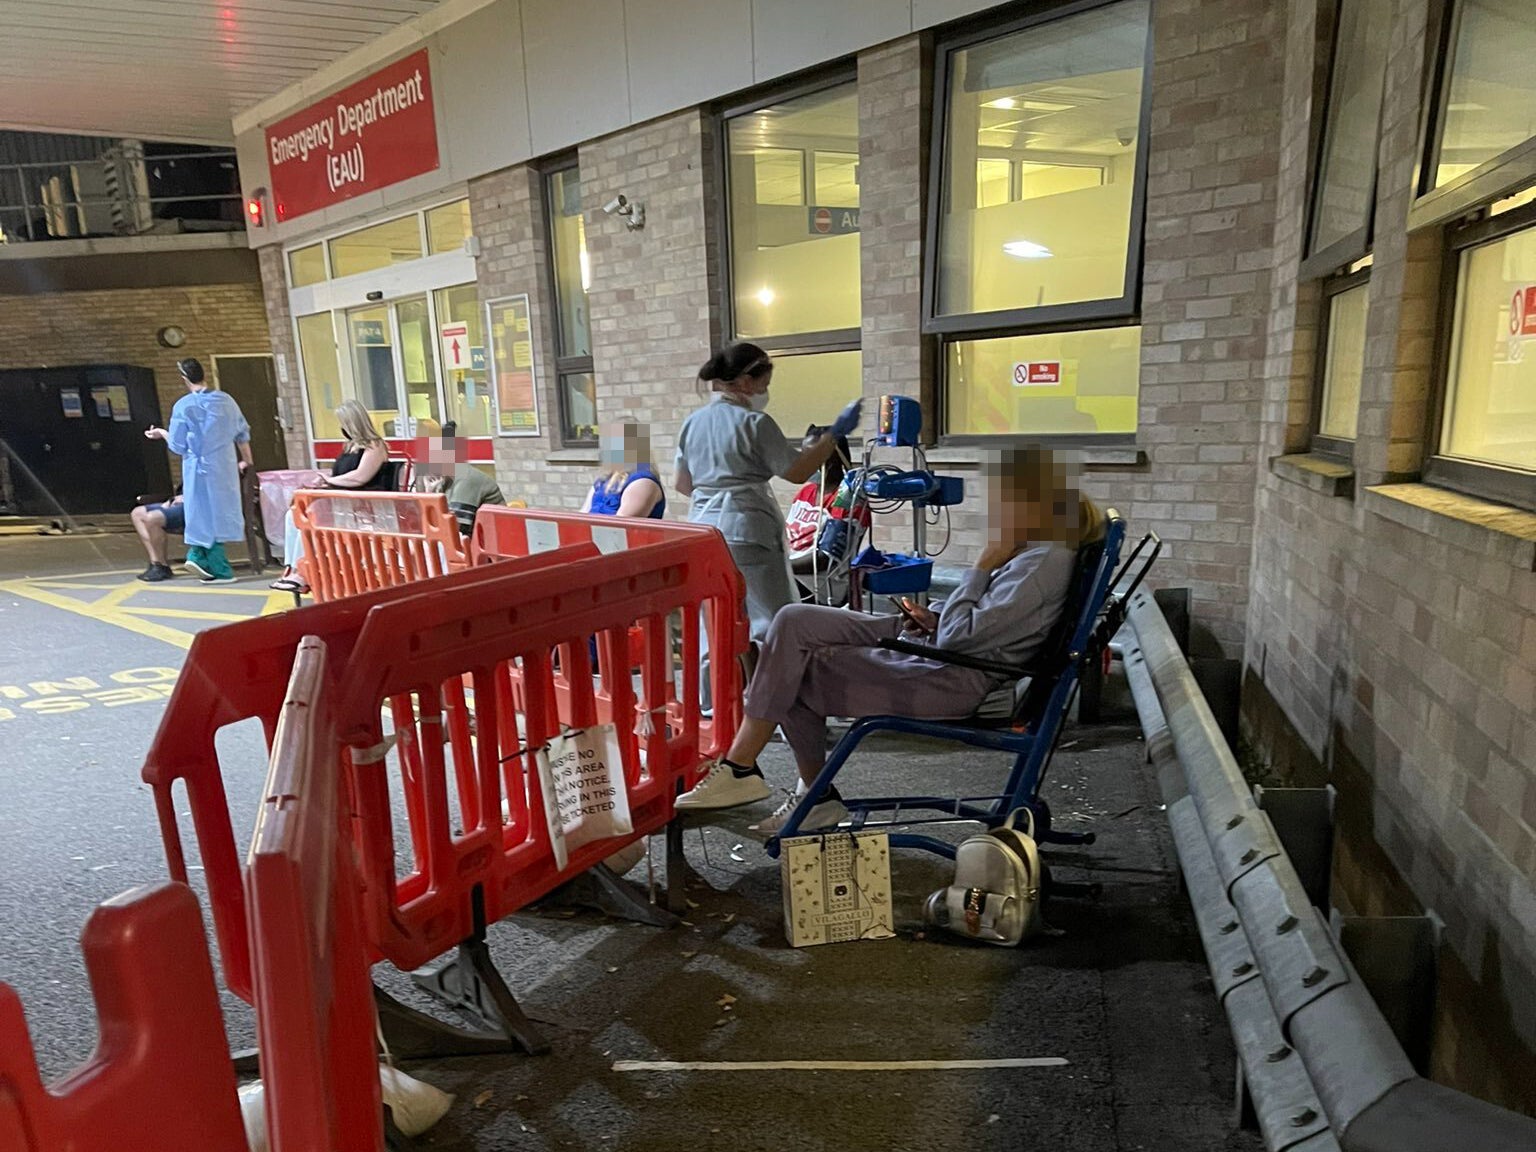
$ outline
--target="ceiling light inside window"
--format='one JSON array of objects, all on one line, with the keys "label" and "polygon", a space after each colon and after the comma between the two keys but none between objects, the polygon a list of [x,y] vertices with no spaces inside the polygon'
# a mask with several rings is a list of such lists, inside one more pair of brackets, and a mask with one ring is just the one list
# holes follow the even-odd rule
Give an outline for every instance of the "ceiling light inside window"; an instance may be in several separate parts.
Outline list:
[{"label": "ceiling light inside window", "polygon": [[1003,251],[1008,255],[1024,259],[1035,259],[1052,257],[1052,252],[1044,246],[1031,241],[1023,240],[1017,240],[1003,244]]},{"label": "ceiling light inside window", "polygon": [[997,109],[1006,110],[1013,110],[1018,107],[1018,103],[1016,99],[1012,97],[1003,97],[991,101],[985,102],[984,106]]},{"label": "ceiling light inside window", "polygon": [[771,306],[776,298],[775,294],[771,288],[764,286],[758,290],[755,296],[759,303],[765,306]]}]

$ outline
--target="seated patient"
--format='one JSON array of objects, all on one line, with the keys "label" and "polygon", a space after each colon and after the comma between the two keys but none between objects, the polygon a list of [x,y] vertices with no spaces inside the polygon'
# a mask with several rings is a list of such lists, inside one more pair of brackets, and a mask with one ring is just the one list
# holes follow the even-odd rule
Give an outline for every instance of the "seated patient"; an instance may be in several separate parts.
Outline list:
[{"label": "seated patient", "polygon": [[[755,761],[778,726],[795,755],[800,778],[798,790],[755,828],[775,835],[826,762],[826,717],[893,714],[930,719],[952,719],[970,716],[998,682],[987,673],[879,648],[879,639],[910,630],[937,647],[1013,666],[1026,666],[1047,638],[1068,600],[1077,546],[1102,532],[1102,519],[1092,504],[1079,496],[1065,466],[1043,450],[1009,451],[987,462],[988,542],[951,597],[933,611],[914,607],[915,625],[897,616],[874,617],[817,605],[789,605],[775,616],[746,696],[744,722],[730,749],[696,787],[676,800],[678,809],[717,809],[760,801],[772,794]],[[848,816],[837,790],[831,786],[807,815],[806,830],[835,825]]]}]

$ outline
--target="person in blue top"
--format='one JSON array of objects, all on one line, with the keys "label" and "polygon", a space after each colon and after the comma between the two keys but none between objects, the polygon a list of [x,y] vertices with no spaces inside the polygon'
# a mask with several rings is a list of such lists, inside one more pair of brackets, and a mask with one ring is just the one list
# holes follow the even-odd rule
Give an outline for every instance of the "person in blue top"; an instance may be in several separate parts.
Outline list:
[{"label": "person in blue top", "polygon": [[617,421],[601,424],[599,435],[600,462],[605,466],[589,491],[581,512],[595,515],[663,519],[666,511],[665,493],[651,463],[649,439],[644,427],[630,417],[620,417]]},{"label": "person in blue top", "polygon": [[185,514],[184,538],[189,548],[185,567],[207,583],[232,583],[235,578],[222,543],[244,539],[244,519],[240,491],[240,477],[252,464],[249,427],[234,398],[214,389],[206,380],[202,365],[194,358],[182,359],[177,365],[188,394],[175,402],[167,430],[152,425],[145,433],[146,438],[164,441],[182,460],[182,480]]}]

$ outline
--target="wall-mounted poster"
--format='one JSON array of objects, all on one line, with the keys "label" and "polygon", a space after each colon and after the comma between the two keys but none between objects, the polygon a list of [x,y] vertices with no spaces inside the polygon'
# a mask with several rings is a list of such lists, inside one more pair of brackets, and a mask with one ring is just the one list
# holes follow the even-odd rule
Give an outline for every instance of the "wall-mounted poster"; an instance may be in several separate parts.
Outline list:
[{"label": "wall-mounted poster", "polygon": [[539,433],[536,374],[533,354],[530,304],[528,295],[521,294],[492,301],[487,304],[489,337],[498,435],[506,436],[533,436]]}]

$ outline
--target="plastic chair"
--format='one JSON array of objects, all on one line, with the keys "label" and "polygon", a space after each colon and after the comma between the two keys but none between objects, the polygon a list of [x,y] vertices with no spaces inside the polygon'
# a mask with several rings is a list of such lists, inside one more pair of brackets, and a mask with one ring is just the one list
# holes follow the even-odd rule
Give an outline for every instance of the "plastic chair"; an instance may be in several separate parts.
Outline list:
[{"label": "plastic chair", "polygon": [[[1033,810],[1037,841],[1073,844],[1093,843],[1093,833],[1065,833],[1051,829],[1049,807],[1038,793],[1084,667],[1101,657],[1123,621],[1127,603],[1161,550],[1161,540],[1150,532],[1116,573],[1127,524],[1117,511],[1109,509],[1104,539],[1079,548],[1068,604],[1033,666],[1015,667],[900,639],[882,639],[881,647],[989,673],[1006,682],[1015,704],[996,712],[994,692],[973,716],[958,720],[922,720],[890,715],[865,717],[852,724],[780,832],[766,843],[770,855],[778,856],[781,841],[799,835],[805,817],[865,738],[879,731],[919,735],[978,748],[1013,753],[1013,765],[1000,793],[976,797],[901,796],[843,800],[851,815],[836,831],[853,832],[945,823],[976,822],[994,828],[1020,807]],[[956,845],[928,835],[899,831],[888,836],[892,846],[920,848],[953,859]],[[1140,566],[1127,586],[1124,577],[1140,559]]]}]

